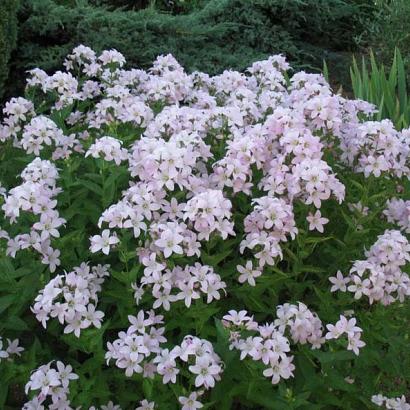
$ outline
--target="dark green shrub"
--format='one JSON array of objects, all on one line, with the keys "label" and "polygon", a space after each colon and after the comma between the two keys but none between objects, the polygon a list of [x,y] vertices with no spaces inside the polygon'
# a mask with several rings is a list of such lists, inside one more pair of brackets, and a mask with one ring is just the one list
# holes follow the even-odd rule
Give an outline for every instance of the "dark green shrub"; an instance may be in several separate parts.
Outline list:
[{"label": "dark green shrub", "polygon": [[2,0],[0,3],[0,99],[4,92],[4,86],[7,79],[9,70],[8,65],[11,53],[16,44],[17,36],[17,13],[19,5],[19,0]]},{"label": "dark green shrub", "polygon": [[[307,0],[303,2],[296,0],[209,0],[188,13],[175,15],[161,12],[150,6],[137,11],[92,6],[90,2],[76,2],[75,6],[64,1],[40,0],[25,0],[20,17],[21,29],[17,58],[12,67],[16,77],[14,83],[22,87],[20,78],[24,78],[23,71],[36,66],[49,70],[58,69],[64,56],[76,45],[83,43],[98,51],[109,48],[116,48],[125,55],[130,65],[146,68],[159,54],[172,53],[189,71],[202,70],[214,75],[228,68],[243,70],[254,61],[275,53],[284,53],[295,67],[309,69],[320,68],[323,57],[333,56],[336,65],[345,52],[354,49],[354,36],[363,28],[365,11],[369,17],[373,6],[371,0]],[[104,0],[99,3],[118,3],[117,0]],[[193,2],[198,5],[202,2]]]},{"label": "dark green shrub", "polygon": [[368,35],[371,39],[371,46],[377,57],[386,65],[390,65],[394,55],[394,51],[396,47],[400,49],[405,63],[408,68],[410,61],[410,2],[407,0],[377,0],[378,13],[378,17],[373,24],[369,25],[368,31]]}]

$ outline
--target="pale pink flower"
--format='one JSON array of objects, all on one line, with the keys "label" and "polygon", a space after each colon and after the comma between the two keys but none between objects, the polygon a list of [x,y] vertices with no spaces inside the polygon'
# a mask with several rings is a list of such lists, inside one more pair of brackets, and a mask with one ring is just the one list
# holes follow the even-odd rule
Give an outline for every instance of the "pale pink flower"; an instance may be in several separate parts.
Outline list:
[{"label": "pale pink flower", "polygon": [[329,281],[333,284],[331,288],[331,292],[334,292],[339,290],[346,293],[347,287],[346,285],[350,282],[350,277],[344,277],[341,271],[337,271],[337,273],[335,277],[329,277]]},{"label": "pale pink flower", "polygon": [[100,235],[97,235],[93,236],[90,238],[91,244],[90,249],[93,253],[97,252],[101,250],[104,254],[108,255],[109,254],[111,245],[116,245],[119,241],[118,237],[115,235],[110,236],[110,231],[107,229],[103,230],[101,237]]},{"label": "pale pink flower", "polygon": [[324,231],[323,225],[327,224],[329,221],[329,219],[322,217],[321,218],[321,213],[318,209],[313,216],[310,212],[309,214],[306,218],[309,223],[309,230],[316,230],[320,232],[321,233],[325,232]]},{"label": "pale pink flower", "polygon": [[192,392],[188,397],[182,396],[181,395],[178,399],[179,403],[183,405],[182,406],[181,410],[194,410],[199,409],[203,407],[203,404],[196,400],[198,396],[196,392]]},{"label": "pale pink flower", "polygon": [[260,276],[261,276],[262,272],[259,270],[253,270],[252,267],[252,261],[247,261],[245,267],[241,266],[242,265],[237,265],[237,269],[240,274],[241,272],[241,274],[238,279],[239,283],[243,283],[246,281],[252,286],[256,286],[255,279],[256,278]]},{"label": "pale pink flower", "polygon": [[195,386],[198,387],[204,385],[205,388],[214,387],[215,383],[215,376],[221,372],[221,369],[219,365],[213,364],[207,356],[206,356],[196,358],[196,364],[189,366],[189,370],[193,373],[197,375],[195,381]]}]

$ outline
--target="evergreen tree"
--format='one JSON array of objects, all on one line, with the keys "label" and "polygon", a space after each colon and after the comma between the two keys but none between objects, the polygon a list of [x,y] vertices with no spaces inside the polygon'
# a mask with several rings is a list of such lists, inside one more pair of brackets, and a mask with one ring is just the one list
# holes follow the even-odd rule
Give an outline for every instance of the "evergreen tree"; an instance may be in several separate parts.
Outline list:
[{"label": "evergreen tree", "polygon": [[2,97],[5,88],[5,84],[8,77],[9,69],[8,65],[11,54],[16,45],[17,37],[17,13],[19,5],[19,0],[1,0],[0,5],[0,98]]}]

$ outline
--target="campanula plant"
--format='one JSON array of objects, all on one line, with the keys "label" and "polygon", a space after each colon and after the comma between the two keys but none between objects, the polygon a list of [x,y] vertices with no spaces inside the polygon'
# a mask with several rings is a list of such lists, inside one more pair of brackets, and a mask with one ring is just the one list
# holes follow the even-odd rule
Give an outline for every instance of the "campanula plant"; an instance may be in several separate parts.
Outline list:
[{"label": "campanula plant", "polygon": [[29,71],[25,96],[10,99],[3,108],[4,118],[0,128],[0,371],[0,407],[10,409],[136,409],[140,410],[251,409],[309,409],[408,408],[410,358],[408,354],[410,230],[410,129],[397,130],[391,120],[374,121],[375,106],[362,100],[350,100],[333,93],[324,76],[292,71],[284,56],[278,55],[254,63],[245,73],[226,71],[214,77],[198,71],[188,75],[172,55],[160,55],[149,70],[125,67],[125,58],[115,49],[97,54],[87,46],[77,46],[65,61],[65,70],[49,74],[37,68]]}]

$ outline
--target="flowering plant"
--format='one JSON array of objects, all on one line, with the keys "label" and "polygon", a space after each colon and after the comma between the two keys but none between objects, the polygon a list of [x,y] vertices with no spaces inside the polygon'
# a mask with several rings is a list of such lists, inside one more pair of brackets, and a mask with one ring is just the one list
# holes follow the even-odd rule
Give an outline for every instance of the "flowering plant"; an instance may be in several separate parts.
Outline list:
[{"label": "flowering plant", "polygon": [[25,97],[13,98],[3,107],[4,118],[0,128],[0,315],[1,407],[32,409],[165,409],[353,409],[384,405],[408,406],[404,394],[410,390],[410,358],[407,354],[410,285],[409,262],[410,129],[396,131],[390,121],[369,121],[375,106],[334,94],[322,76],[300,72],[292,74],[283,55],[254,63],[245,73],[231,71],[212,77],[198,71],[188,75],[171,55],[158,57],[150,70],[124,69],[125,58],[112,49],[99,54],[81,45],[66,57],[65,70],[50,75],[39,69],[30,70]]}]

